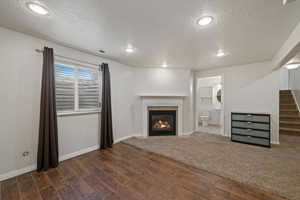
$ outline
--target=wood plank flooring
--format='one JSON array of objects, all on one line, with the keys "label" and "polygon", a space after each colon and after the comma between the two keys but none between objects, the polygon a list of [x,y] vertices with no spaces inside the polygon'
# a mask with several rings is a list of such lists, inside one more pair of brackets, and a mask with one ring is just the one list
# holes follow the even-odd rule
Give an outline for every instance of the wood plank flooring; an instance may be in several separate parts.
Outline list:
[{"label": "wood plank flooring", "polygon": [[73,159],[62,162],[59,167],[42,173],[32,172],[0,183],[0,200],[103,200],[283,200],[284,198],[269,194],[259,189],[255,188],[197,169],[191,167],[156,154],[146,152],[125,144],[120,143],[115,145],[113,149],[92,152]]}]

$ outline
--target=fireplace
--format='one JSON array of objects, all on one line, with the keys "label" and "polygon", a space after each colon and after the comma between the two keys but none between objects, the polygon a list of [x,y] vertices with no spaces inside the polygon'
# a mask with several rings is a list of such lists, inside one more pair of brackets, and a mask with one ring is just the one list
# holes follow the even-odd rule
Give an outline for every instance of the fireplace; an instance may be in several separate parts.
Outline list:
[{"label": "fireplace", "polygon": [[177,131],[176,120],[177,111],[175,110],[149,110],[149,119],[148,117],[149,125],[149,136],[165,136],[176,135]]}]

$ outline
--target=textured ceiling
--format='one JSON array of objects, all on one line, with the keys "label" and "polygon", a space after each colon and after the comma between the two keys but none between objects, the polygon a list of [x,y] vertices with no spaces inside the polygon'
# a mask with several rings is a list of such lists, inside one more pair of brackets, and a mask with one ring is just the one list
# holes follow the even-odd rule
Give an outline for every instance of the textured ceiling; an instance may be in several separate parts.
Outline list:
[{"label": "textured ceiling", "polygon": [[[165,61],[172,67],[191,68],[196,69],[236,65],[267,60],[271,59],[287,38],[300,19],[300,0],[296,1],[285,6],[281,4],[282,0],[148,0],[43,0],[39,0],[51,10],[51,17],[40,17],[33,15],[22,6],[23,0],[0,0],[0,25],[9,28],[38,37],[90,52],[95,52],[100,49],[106,50],[106,56],[123,63],[139,67],[158,67]],[[212,15],[215,19],[214,23],[205,28],[200,28],[195,25],[197,18],[203,15]],[[123,51],[127,44],[131,44],[138,49],[134,54],[128,55]],[[226,57],[218,58],[214,55],[220,47],[228,53]]]}]

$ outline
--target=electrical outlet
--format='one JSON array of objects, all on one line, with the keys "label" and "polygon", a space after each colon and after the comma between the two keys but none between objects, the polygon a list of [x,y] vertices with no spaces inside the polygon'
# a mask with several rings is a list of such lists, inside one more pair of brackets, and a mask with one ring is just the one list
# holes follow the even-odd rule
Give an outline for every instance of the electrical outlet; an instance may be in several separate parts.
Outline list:
[{"label": "electrical outlet", "polygon": [[26,151],[22,153],[22,156],[25,157],[29,156],[29,151]]}]

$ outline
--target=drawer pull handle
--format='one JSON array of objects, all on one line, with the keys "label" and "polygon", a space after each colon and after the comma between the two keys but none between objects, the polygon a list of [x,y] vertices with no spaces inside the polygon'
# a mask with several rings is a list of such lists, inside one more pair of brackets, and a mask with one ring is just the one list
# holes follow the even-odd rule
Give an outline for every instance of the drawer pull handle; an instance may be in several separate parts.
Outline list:
[{"label": "drawer pull handle", "polygon": [[252,131],[252,129],[247,129],[248,132]]},{"label": "drawer pull handle", "polygon": [[253,122],[248,122],[246,123],[251,124]]}]

